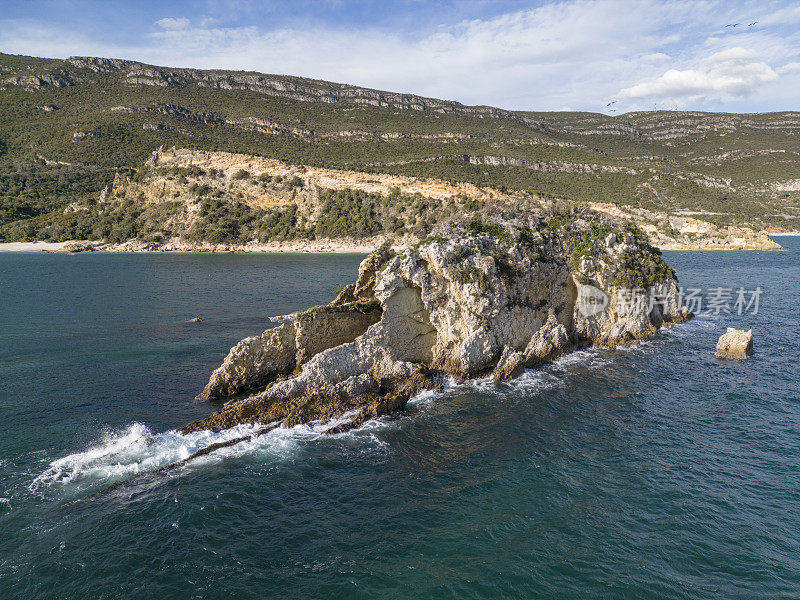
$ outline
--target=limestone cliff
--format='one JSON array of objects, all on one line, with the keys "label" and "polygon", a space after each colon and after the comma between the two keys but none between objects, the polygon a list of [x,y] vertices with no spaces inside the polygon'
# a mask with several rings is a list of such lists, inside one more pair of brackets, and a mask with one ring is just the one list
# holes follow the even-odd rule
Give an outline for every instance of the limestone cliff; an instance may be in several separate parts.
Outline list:
[{"label": "limestone cliff", "polygon": [[212,399],[228,397],[251,390],[280,376],[288,374],[305,363],[318,353],[334,346],[353,341],[380,318],[380,307],[375,303],[352,303],[330,307],[324,307],[296,315],[293,321],[265,331],[261,335],[245,338],[232,348],[221,366],[213,372],[208,384],[199,395],[197,399]]},{"label": "limestone cliff", "polygon": [[[107,213],[117,203],[137,205],[152,212],[159,233],[147,241],[129,241],[107,249],[257,249],[259,244],[274,242],[275,231],[254,226],[258,223],[287,220],[289,230],[281,230],[280,235],[298,241],[308,237],[328,243],[347,233],[339,231],[316,231],[316,224],[329,218],[331,211],[328,192],[355,192],[379,196],[376,235],[412,238],[416,241],[427,234],[432,223],[448,218],[453,212],[489,208],[545,209],[551,202],[531,193],[479,187],[469,183],[290,164],[277,160],[249,155],[173,148],[157,150],[134,177],[117,176],[110,188],[101,195],[98,206]],[[717,226],[695,214],[674,214],[606,203],[593,203],[590,208],[607,213],[619,221],[629,220],[637,224],[649,237],[652,244],[665,249],[731,250],[736,249],[772,250],[781,248],[765,234],[743,227]],[[218,226],[226,207],[229,211],[252,212],[247,226],[239,231],[237,242],[215,238],[215,233],[230,232]],[[564,173],[614,171],[619,168],[561,164],[559,168]],[[89,207],[73,203],[68,211],[88,211]],[[360,212],[364,206],[348,205],[348,213]],[[355,244],[367,236],[351,232]],[[498,164],[480,161],[466,156],[476,164]],[[204,114],[197,118],[212,118]]]},{"label": "limestone cliff", "polygon": [[652,243],[660,248],[668,250],[781,250],[782,246],[771,240],[766,232],[753,230],[749,228],[733,226],[719,226],[699,217],[714,217],[710,214],[684,211],[674,214],[631,207],[625,207],[604,203],[594,203],[590,205],[595,210],[606,213],[620,219],[627,219],[636,223],[648,236]]},{"label": "limestone cliff", "polygon": [[[206,419],[187,425],[183,430],[222,429],[241,423],[296,423],[338,417],[355,410],[349,421],[335,431],[360,424],[366,418],[403,408],[410,397],[423,389],[437,388],[442,375],[463,379],[494,373],[497,380],[519,375],[525,364],[532,366],[583,345],[627,343],[654,334],[662,324],[680,321],[690,316],[679,297],[675,275],[636,228],[621,228],[597,213],[582,211],[566,218],[532,214],[497,214],[494,220],[441,225],[438,234],[396,254],[384,245],[363,262],[357,283],[345,289],[333,303],[311,312],[344,316],[331,319],[306,363],[292,357],[291,328],[302,322],[303,312],[290,324],[238,344],[208,384],[221,396],[241,388],[216,384],[227,377],[263,388],[248,398],[232,401]],[[368,302],[380,307],[380,318],[349,342],[338,343],[355,332],[349,310]]]}]

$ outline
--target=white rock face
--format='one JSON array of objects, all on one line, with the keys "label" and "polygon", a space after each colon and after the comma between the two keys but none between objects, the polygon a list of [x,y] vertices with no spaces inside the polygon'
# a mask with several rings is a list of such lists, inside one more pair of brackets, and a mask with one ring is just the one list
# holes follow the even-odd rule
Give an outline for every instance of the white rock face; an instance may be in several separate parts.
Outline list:
[{"label": "white rock face", "polygon": [[213,372],[208,383],[199,395],[197,399],[211,399],[230,396],[254,387],[262,383],[266,384],[273,378],[291,371],[295,365],[295,329],[293,323],[285,323],[280,326],[263,332],[261,335],[245,338],[232,348],[221,366]]},{"label": "white rock face", "polygon": [[380,310],[363,311],[357,310],[322,310],[313,314],[284,323],[278,327],[264,331],[261,335],[245,338],[232,348],[220,367],[213,372],[208,383],[197,398],[202,400],[227,397],[265,385],[279,377],[291,373],[297,366],[301,366],[321,351],[353,341],[380,318]]},{"label": "white rock face", "polygon": [[333,310],[321,310],[310,316],[297,318],[294,322],[295,330],[296,364],[300,367],[317,354],[330,348],[353,341],[369,327],[380,319],[381,310],[375,310],[364,312],[356,310],[348,312]]},{"label": "white rock face", "polygon": [[722,358],[745,359],[753,353],[753,339],[752,330],[739,330],[728,327],[726,333],[719,338],[716,351],[716,356]]},{"label": "white rock face", "polygon": [[496,362],[498,354],[498,345],[493,335],[485,329],[481,329],[471,333],[467,337],[461,344],[459,350],[459,363],[461,371],[465,374],[468,374],[486,369]]},{"label": "white rock face", "polygon": [[[524,368],[554,359],[576,346],[627,343],[653,334],[664,323],[681,321],[689,316],[679,297],[676,279],[654,250],[632,234],[611,228],[608,224],[578,220],[567,235],[514,223],[491,228],[498,236],[470,232],[432,240],[394,255],[385,246],[363,261],[356,284],[345,289],[329,308],[353,300],[378,302],[383,309],[379,320],[350,341],[319,351],[304,362],[295,360],[299,373],[271,384],[261,393],[227,407],[209,420],[214,427],[253,419],[278,403],[302,407],[307,398],[340,397],[340,386],[347,381],[358,389],[376,389],[376,398],[408,380],[431,382],[437,372],[463,379],[493,371],[497,380],[515,377]],[[260,373],[286,367],[283,338],[275,339],[270,361],[261,360]],[[579,290],[592,286],[595,303],[590,311],[579,304]],[[654,281],[649,285],[630,289],[622,283],[631,279],[636,283]],[[334,317],[325,327],[331,331],[339,328]],[[242,360],[243,372],[249,370],[249,362]],[[405,405],[394,398],[392,407]]]}]

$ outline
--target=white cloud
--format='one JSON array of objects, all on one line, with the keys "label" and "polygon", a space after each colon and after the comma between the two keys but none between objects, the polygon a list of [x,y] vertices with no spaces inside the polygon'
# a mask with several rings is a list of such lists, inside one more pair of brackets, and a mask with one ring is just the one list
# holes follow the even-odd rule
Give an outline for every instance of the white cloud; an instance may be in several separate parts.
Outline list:
[{"label": "white cloud", "polygon": [[[566,106],[581,110],[603,110],[608,102],[617,97],[616,112],[652,107],[652,101],[688,104],[693,108],[721,108],[746,99],[761,111],[766,106],[792,107],[800,100],[797,86],[785,85],[783,80],[795,76],[790,64],[800,61],[800,30],[760,26],[744,31],[722,31],[721,26],[744,8],[721,0],[552,0],[535,9],[512,12],[492,18],[471,20],[412,30],[344,26],[270,27],[268,23],[224,28],[208,18],[164,18],[138,43],[125,45],[75,30],[0,20],[0,47],[6,51],[46,56],[91,55],[123,57],[161,65],[251,70],[304,76],[481,104],[528,110],[554,110]],[[776,8],[778,0],[764,0],[762,22],[779,17],[791,21],[797,12],[794,7]]]},{"label": "white cloud", "polygon": [[777,73],[781,74],[781,75],[789,73],[800,73],[800,62],[790,62],[775,69]]},{"label": "white cloud", "polygon": [[671,59],[670,55],[660,52],[655,52],[657,53],[646,54],[640,57],[640,60],[644,62],[662,63]]},{"label": "white cloud", "polygon": [[190,23],[189,19],[185,18],[175,18],[167,17],[156,21],[155,25],[165,30],[175,30],[173,31],[184,30],[189,27]]},{"label": "white cloud", "polygon": [[[601,109],[616,90],[618,81],[631,81],[637,72],[652,72],[653,67],[670,59],[666,52],[653,52],[653,47],[673,42],[676,33],[662,31],[664,19],[691,25],[691,16],[684,9],[687,1],[634,0],[623,5],[617,0],[571,0],[482,20],[472,20],[441,27],[425,37],[412,38],[397,32],[362,30],[358,32],[317,29],[286,29],[265,32],[254,28],[194,28],[153,33],[154,47],[168,47],[171,56],[180,55],[178,63],[196,66],[240,68],[294,74],[459,100],[468,103],[493,104],[511,108],[551,110],[565,105]],[[709,8],[703,0],[692,0],[696,13],[708,14]]]},{"label": "white cloud", "polygon": [[758,26],[762,27],[771,26],[779,26],[796,23],[800,22],[800,6],[793,1],[790,6],[783,7],[753,20],[758,22]]},{"label": "white cloud", "polygon": [[621,90],[618,96],[630,99],[658,98],[663,99],[698,99],[714,94],[726,94],[736,96],[744,96],[752,94],[763,84],[778,79],[779,75],[771,67],[761,60],[754,51],[738,47],[712,54],[699,68],[682,70],[670,69],[658,78],[645,80],[635,85]]}]

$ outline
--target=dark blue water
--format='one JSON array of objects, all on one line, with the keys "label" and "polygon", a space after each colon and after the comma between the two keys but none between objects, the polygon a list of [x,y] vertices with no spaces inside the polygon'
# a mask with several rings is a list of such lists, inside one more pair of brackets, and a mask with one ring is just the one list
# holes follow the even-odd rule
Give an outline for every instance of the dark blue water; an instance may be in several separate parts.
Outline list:
[{"label": "dark blue water", "polygon": [[[358,256],[92,255],[3,254],[0,263],[0,598],[795,598],[800,585],[800,386],[798,338],[800,295],[800,238],[784,238],[786,253],[664,253],[687,287],[763,288],[758,314],[703,316],[632,349],[582,351],[502,386],[481,381],[418,400],[400,417],[383,419],[344,435],[323,437],[303,426],[220,452],[167,475],[151,476],[93,499],[66,503],[140,471],[148,471],[232,433],[180,436],[171,430],[213,409],[192,399],[234,341],[265,328],[267,316],[330,300],[333,290],[355,276]],[[715,341],[727,325],[754,329],[757,353],[745,363],[714,359]]]}]

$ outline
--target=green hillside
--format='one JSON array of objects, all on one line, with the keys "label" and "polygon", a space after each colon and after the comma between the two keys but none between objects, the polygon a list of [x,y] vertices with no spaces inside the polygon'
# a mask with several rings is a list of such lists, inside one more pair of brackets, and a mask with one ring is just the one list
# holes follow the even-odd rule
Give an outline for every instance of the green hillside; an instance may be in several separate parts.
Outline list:
[{"label": "green hillside", "polygon": [[703,211],[703,218],[716,223],[800,229],[800,112],[741,115],[691,112],[641,112],[612,117],[599,114],[515,112],[286,76],[156,67],[121,60],[88,58],[54,60],[0,54],[0,240],[42,238],[42,224],[74,202],[93,202],[118,172],[132,176],[159,146],[234,152],[276,158],[295,164],[438,178],[574,201],[608,202],[668,212]]}]

